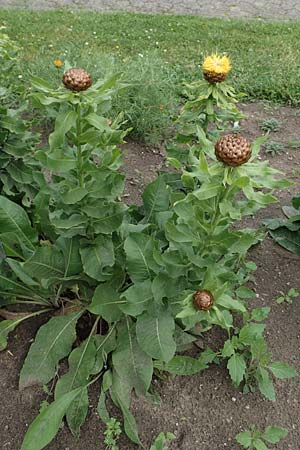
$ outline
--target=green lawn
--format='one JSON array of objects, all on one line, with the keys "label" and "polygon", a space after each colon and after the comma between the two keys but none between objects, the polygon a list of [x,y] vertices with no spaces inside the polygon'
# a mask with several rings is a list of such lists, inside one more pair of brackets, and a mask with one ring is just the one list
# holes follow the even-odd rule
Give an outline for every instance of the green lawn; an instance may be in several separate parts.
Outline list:
[{"label": "green lawn", "polygon": [[152,15],[124,13],[103,14],[90,12],[73,12],[66,10],[47,12],[7,10],[0,10],[0,23],[6,27],[5,31],[23,47],[22,76],[26,80],[31,73],[49,77],[57,75],[51,61],[55,59],[69,60],[72,65],[83,65],[90,70],[95,77],[109,69],[125,71],[126,81],[131,81],[130,77],[135,81],[139,71],[140,88],[139,95],[143,95],[142,89],[148,78],[152,80],[151,97],[153,93],[153,84],[161,94],[156,102],[163,102],[164,98],[168,100],[178,89],[182,80],[190,80],[201,76],[200,65],[204,56],[215,51],[228,53],[232,60],[233,69],[229,78],[234,84],[236,88],[246,93],[251,99],[264,99],[296,105],[300,103],[300,22],[271,22],[259,20],[225,20],[186,16]]}]

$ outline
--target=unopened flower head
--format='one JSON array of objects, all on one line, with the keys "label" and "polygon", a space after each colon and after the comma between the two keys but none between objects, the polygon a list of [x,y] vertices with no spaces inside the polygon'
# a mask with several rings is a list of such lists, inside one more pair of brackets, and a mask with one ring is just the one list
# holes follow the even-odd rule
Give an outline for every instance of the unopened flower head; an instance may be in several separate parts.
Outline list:
[{"label": "unopened flower head", "polygon": [[54,60],[53,63],[57,68],[61,68],[63,64],[64,63],[60,60]]},{"label": "unopened flower head", "polygon": [[222,56],[217,54],[213,54],[207,57],[206,57],[202,65],[203,72],[205,79],[209,82],[213,84],[224,81],[227,75],[231,69],[230,60],[227,56]]}]

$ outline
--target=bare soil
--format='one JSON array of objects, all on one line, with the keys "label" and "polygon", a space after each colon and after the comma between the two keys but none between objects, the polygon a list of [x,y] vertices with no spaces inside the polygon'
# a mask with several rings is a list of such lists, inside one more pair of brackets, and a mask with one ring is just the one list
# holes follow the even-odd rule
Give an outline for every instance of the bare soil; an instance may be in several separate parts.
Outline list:
[{"label": "bare soil", "polygon": [[[277,397],[276,403],[265,400],[259,393],[244,395],[232,386],[225,367],[221,365],[212,367],[203,373],[190,377],[169,377],[165,380],[155,380],[154,385],[163,400],[160,406],[149,404],[146,400],[134,398],[132,408],[138,423],[142,439],[147,449],[159,431],[172,431],[177,439],[168,445],[168,450],[219,450],[224,449],[237,450],[241,448],[233,441],[236,434],[253,423],[262,429],[271,424],[283,426],[289,430],[289,435],[274,449],[281,450],[300,450],[300,424],[299,407],[300,391],[298,379],[275,381]],[[253,302],[253,306],[270,305],[272,309],[267,325],[267,338],[275,360],[281,359],[299,368],[300,360],[300,299],[295,299],[292,305],[285,304],[279,305],[274,300],[281,291],[286,292],[291,286],[300,290],[300,258],[287,252],[268,239],[251,250],[249,258],[257,263],[256,281],[252,285],[258,296]],[[39,326],[46,319],[38,318],[21,325],[10,339],[8,349],[0,354],[0,450],[19,450],[26,429],[38,412],[41,402],[48,397],[41,388],[29,388],[22,392],[18,392],[18,375],[25,356]],[[299,120],[300,110],[286,107],[273,107],[267,104],[255,103],[241,106],[249,117],[242,124],[244,134],[253,140],[261,134],[260,125],[263,119],[276,118],[281,122],[280,131],[271,133],[270,139],[284,144],[285,153],[270,159],[272,166],[279,168],[295,181],[296,186],[279,193],[281,205],[289,204],[293,193],[299,190],[300,168],[300,149],[289,149],[288,141],[300,138]],[[130,202],[138,202],[144,185],[155,176],[155,172],[164,166],[164,151],[158,148],[153,149],[136,143],[130,143],[125,146],[127,183],[126,192]],[[82,429],[81,440],[76,440],[64,425],[54,441],[45,448],[49,450],[105,450],[103,442],[103,426],[95,411],[97,389],[95,385],[89,394],[92,404],[88,419]],[[223,338],[222,333],[214,331],[204,336],[204,343],[217,348]],[[255,221],[257,226],[263,217],[281,216],[280,204],[262,212]],[[135,446],[122,436],[120,440],[120,450],[135,450]],[[111,412],[115,417],[120,418],[119,412],[112,408]]]}]

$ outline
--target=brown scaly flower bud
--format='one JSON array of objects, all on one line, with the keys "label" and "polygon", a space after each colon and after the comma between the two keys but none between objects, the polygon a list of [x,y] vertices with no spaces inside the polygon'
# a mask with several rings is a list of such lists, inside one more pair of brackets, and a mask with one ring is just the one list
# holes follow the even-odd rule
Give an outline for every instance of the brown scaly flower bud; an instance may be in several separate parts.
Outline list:
[{"label": "brown scaly flower bud", "polygon": [[198,290],[193,296],[193,302],[196,309],[205,311],[209,310],[212,306],[214,301],[214,298],[211,292],[207,290]]},{"label": "brown scaly flower bud", "polygon": [[215,154],[218,160],[229,166],[237,166],[241,165],[245,163],[250,159],[252,151],[251,146],[247,139],[242,136],[238,134],[227,134],[218,140],[215,145]]},{"label": "brown scaly flower bud", "polygon": [[91,76],[88,72],[83,69],[79,68],[72,68],[68,70],[63,74],[63,83],[67,89],[78,92],[87,90],[92,84],[92,80]]}]

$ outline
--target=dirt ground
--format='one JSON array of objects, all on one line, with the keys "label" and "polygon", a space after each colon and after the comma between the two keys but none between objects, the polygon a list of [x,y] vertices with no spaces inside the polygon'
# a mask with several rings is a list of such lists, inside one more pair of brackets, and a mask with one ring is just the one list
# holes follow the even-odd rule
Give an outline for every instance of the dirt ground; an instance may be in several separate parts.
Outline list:
[{"label": "dirt ground", "polygon": [[[234,439],[236,434],[254,424],[263,429],[270,424],[286,427],[289,431],[287,438],[274,448],[278,450],[300,450],[300,420],[299,409],[300,389],[298,379],[275,381],[277,398],[276,403],[265,400],[259,393],[244,395],[232,386],[225,367],[221,364],[193,377],[169,377],[165,381],[155,380],[154,385],[161,396],[161,406],[149,404],[143,399],[133,399],[133,411],[138,423],[142,440],[148,450],[153,439],[160,431],[171,431],[177,438],[167,446],[169,450],[240,450]],[[267,325],[267,338],[275,360],[281,359],[298,368],[300,361],[300,299],[295,299],[292,305],[285,304],[279,305],[274,301],[281,291],[287,292],[290,287],[300,290],[300,258],[281,249],[268,238],[250,251],[249,258],[257,263],[256,281],[252,286],[257,294],[252,307],[270,305],[272,309]],[[41,402],[48,397],[41,388],[29,388],[22,392],[18,392],[18,374],[29,346],[33,339],[37,329],[44,319],[39,318],[25,324],[18,328],[10,339],[8,349],[0,354],[0,450],[19,450],[26,429],[38,412]],[[242,122],[243,134],[253,139],[261,134],[260,125],[263,119],[277,118],[281,124],[280,131],[271,133],[270,140],[284,143],[284,154],[269,159],[271,164],[285,172],[298,185],[279,194],[281,205],[288,204],[294,192],[299,191],[300,169],[300,149],[291,149],[288,145],[289,140],[300,139],[300,110],[284,107],[274,107],[259,102],[241,106],[249,118]],[[164,150],[130,143],[125,146],[126,152],[127,194],[130,202],[138,200],[144,185],[155,176],[156,170],[164,165]],[[47,446],[47,450],[105,450],[103,442],[103,426],[95,411],[97,386],[89,393],[92,404],[89,417],[82,429],[81,440],[76,440],[64,425],[54,441]],[[204,343],[217,348],[223,337],[221,332],[213,331],[205,334]],[[280,215],[280,204],[259,214],[256,224],[263,218]],[[120,450],[136,450],[135,446],[122,436],[120,440]],[[120,419],[119,413],[113,408],[111,413]]]}]

